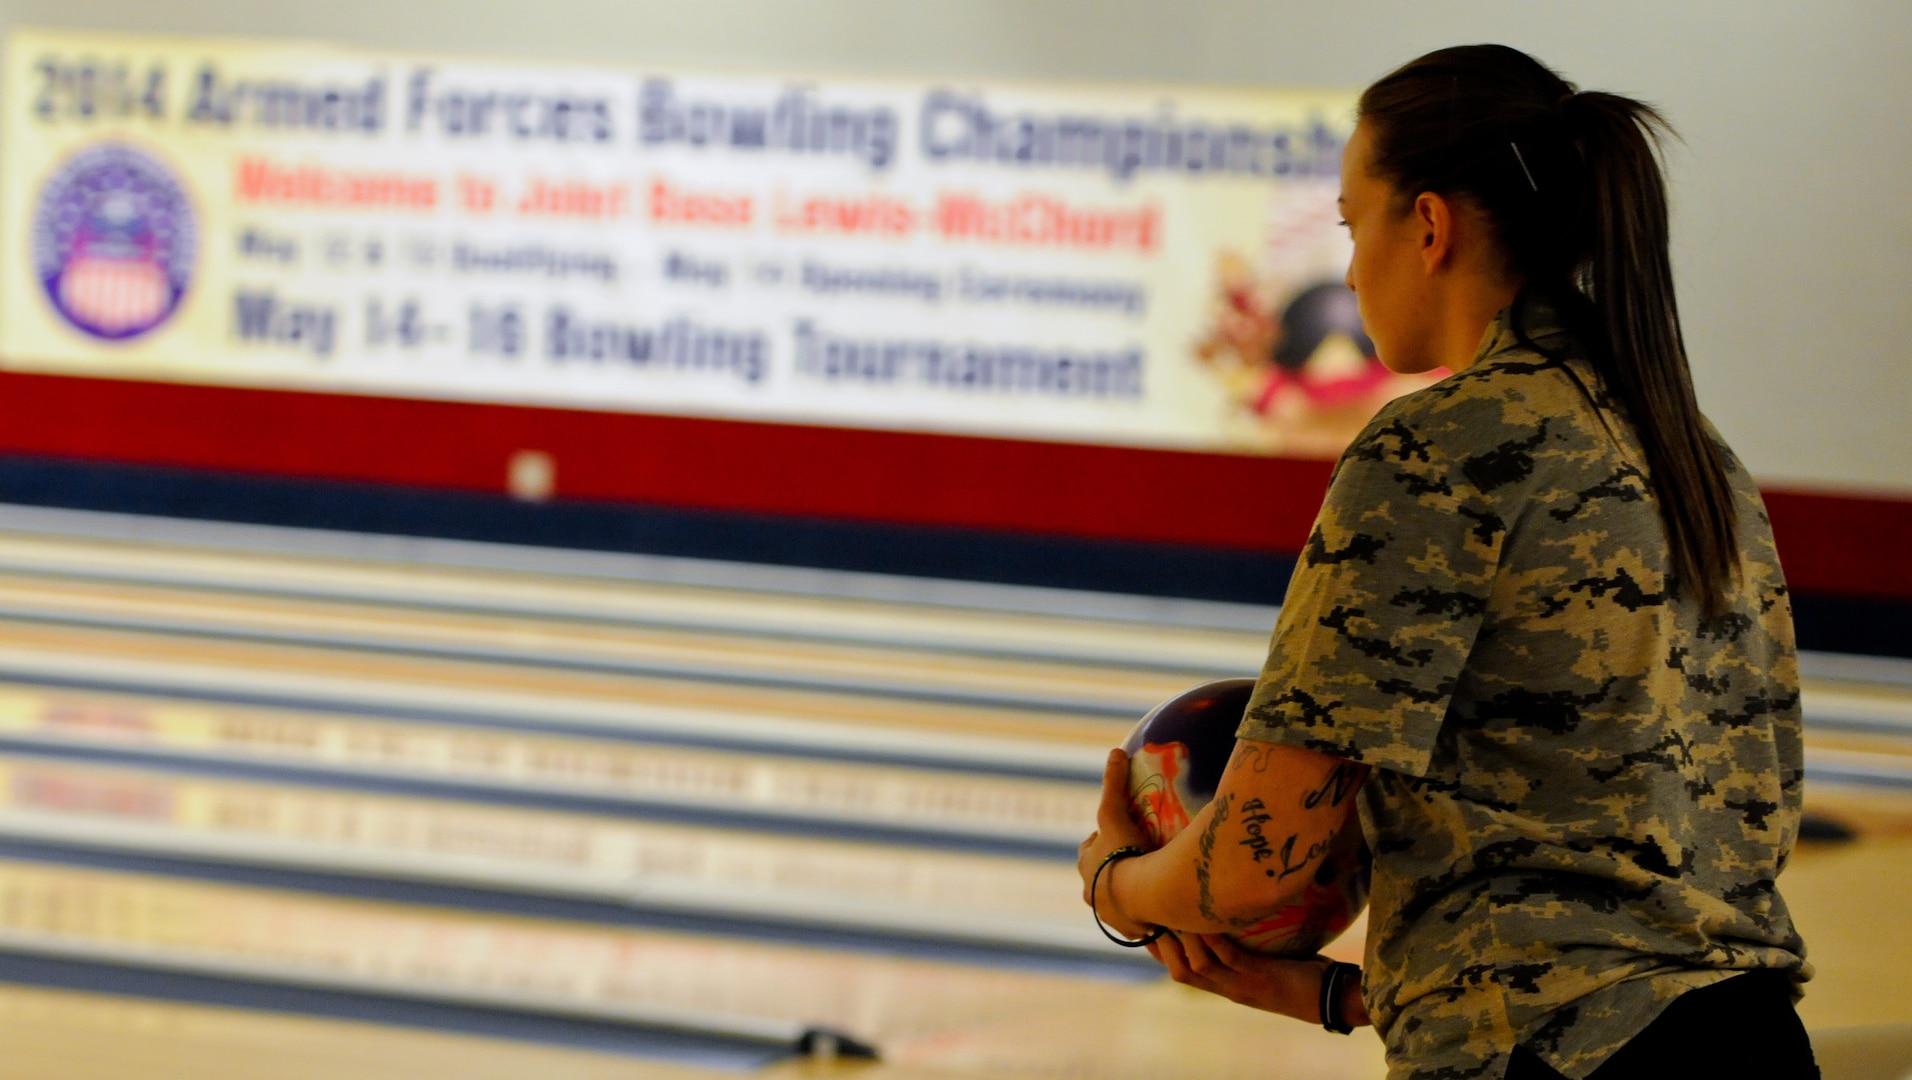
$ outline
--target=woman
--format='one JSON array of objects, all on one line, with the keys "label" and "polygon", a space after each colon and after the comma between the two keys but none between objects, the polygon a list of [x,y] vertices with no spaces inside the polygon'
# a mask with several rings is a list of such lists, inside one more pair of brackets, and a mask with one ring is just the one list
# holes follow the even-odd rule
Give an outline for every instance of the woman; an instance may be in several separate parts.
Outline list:
[{"label": "woman", "polygon": [[[1267,662],[1216,798],[1176,840],[1150,854],[1126,812],[1126,760],[1111,755],[1098,831],[1082,847],[1085,894],[1109,928],[1135,938],[1169,927],[1149,948],[1178,980],[1338,1030],[1373,1018],[1396,1078],[1818,1075],[1792,1000],[1811,969],[1775,884],[1797,832],[1802,773],[1797,682],[1788,601],[1755,485],[1696,409],[1671,284],[1665,192],[1652,139],[1661,117],[1639,101],[1576,89],[1522,52],[1477,45],[1429,53],[1369,87],[1343,161],[1341,207],[1355,247],[1347,279],[1382,360],[1398,373],[1445,367],[1456,374],[1387,406],[1343,456],[1286,598]],[[1321,959],[1285,961],[1247,955],[1219,936],[1295,899],[1330,838],[1355,810],[1374,858],[1369,938],[1359,985]]]}]

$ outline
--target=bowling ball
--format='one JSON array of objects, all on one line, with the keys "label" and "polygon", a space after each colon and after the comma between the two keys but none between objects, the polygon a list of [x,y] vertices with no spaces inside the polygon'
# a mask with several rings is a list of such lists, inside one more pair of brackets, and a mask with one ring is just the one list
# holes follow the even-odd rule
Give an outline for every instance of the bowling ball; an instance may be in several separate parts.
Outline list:
[{"label": "bowling ball", "polygon": [[[1242,720],[1256,681],[1240,678],[1220,680],[1193,688],[1156,707],[1136,725],[1122,745],[1130,760],[1130,812],[1155,848],[1165,844],[1187,826],[1213,798],[1236,741],[1235,733]],[[1228,935],[1246,949],[1260,954],[1289,957],[1311,957],[1353,923],[1365,905],[1368,893],[1370,860],[1356,814],[1351,811],[1298,900],[1274,912],[1261,922]],[[1298,803],[1304,793],[1297,788],[1293,796]]]}]

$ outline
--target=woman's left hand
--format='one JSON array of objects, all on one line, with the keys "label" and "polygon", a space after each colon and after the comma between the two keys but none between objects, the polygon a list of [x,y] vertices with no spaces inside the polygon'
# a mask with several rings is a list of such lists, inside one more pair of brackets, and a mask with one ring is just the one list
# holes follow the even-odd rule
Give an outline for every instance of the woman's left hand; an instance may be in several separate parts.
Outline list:
[{"label": "woman's left hand", "polygon": [[1078,868],[1082,878],[1084,903],[1093,905],[1102,921],[1115,932],[1134,939],[1144,937],[1153,928],[1126,916],[1117,904],[1113,879],[1121,860],[1102,871],[1100,884],[1093,899],[1090,894],[1095,873],[1109,853],[1125,847],[1134,847],[1147,851],[1153,846],[1130,815],[1129,758],[1121,749],[1111,750],[1105,769],[1102,796],[1097,815],[1097,829],[1079,847]]},{"label": "woman's left hand", "polygon": [[[1320,1023],[1320,991],[1329,961],[1322,957],[1287,959],[1249,953],[1226,936],[1170,933],[1148,946],[1148,951],[1167,968],[1172,979],[1247,1006],[1314,1023]],[[1370,1023],[1357,981],[1351,981],[1341,987],[1340,1018],[1355,1028]]]}]

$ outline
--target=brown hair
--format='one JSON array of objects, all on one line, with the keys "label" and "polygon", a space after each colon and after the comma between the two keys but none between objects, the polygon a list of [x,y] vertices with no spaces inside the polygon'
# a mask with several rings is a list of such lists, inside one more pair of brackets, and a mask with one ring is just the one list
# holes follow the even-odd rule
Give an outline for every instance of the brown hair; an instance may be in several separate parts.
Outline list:
[{"label": "brown hair", "polygon": [[1718,614],[1738,569],[1736,517],[1721,450],[1706,433],[1692,386],[1671,276],[1667,202],[1656,137],[1672,129],[1652,106],[1621,95],[1581,91],[1529,55],[1502,45],[1472,45],[1439,50],[1414,60],[1368,87],[1359,102],[1359,116],[1373,130],[1373,171],[1408,199],[1424,191],[1468,198],[1487,215],[1514,269],[1526,278],[1522,299],[1535,293],[1551,301],[1637,432],[1666,531],[1674,580],[1694,588],[1706,614]]}]

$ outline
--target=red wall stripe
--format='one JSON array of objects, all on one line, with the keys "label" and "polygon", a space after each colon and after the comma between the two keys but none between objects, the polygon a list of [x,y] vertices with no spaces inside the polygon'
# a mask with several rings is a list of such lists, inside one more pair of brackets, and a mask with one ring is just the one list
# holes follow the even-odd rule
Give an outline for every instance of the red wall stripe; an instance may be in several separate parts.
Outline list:
[{"label": "red wall stripe", "polygon": [[1769,488],[1763,492],[1788,583],[1795,591],[1861,597],[1912,599],[1912,500]]},{"label": "red wall stripe", "polygon": [[485,491],[503,491],[508,457],[525,448],[548,452],[556,461],[557,493],[565,497],[1285,551],[1302,547],[1328,478],[1325,462],[541,408],[0,373],[0,451]]},{"label": "red wall stripe", "polygon": [[[556,461],[557,493],[564,497],[1285,552],[1301,549],[1329,478],[1328,462],[529,407],[0,373],[0,452],[482,491],[503,491],[507,459],[518,450],[542,450]],[[1789,579],[1798,591],[1912,599],[1912,501],[1787,491],[1772,491],[1769,504]]]}]

